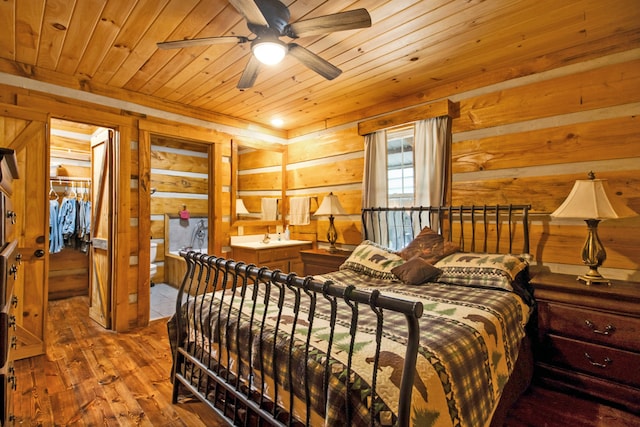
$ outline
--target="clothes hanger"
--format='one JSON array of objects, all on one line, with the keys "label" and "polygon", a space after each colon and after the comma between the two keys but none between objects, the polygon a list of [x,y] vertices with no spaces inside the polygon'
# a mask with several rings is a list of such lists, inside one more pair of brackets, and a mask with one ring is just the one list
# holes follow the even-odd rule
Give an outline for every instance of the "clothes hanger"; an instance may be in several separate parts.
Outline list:
[{"label": "clothes hanger", "polygon": [[58,200],[59,197],[55,190],[53,186],[53,183],[50,179],[50,189],[49,196],[50,200]]}]

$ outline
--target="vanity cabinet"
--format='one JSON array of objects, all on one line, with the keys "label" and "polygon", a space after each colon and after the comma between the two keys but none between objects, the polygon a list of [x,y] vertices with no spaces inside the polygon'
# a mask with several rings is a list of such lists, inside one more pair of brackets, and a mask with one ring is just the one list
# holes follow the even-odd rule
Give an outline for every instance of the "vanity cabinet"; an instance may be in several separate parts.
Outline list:
[{"label": "vanity cabinet", "polygon": [[279,270],[285,273],[294,272],[300,275],[303,275],[304,267],[300,254],[300,250],[307,250],[312,248],[312,242],[306,243],[296,244],[285,246],[270,246],[267,244],[260,248],[250,248],[238,246],[233,246],[233,257],[236,261],[240,261],[249,264],[254,264],[259,267],[266,266],[272,270]]},{"label": "vanity cabinet", "polygon": [[13,191],[12,183],[14,179],[18,178],[17,159],[14,151],[6,148],[0,148],[0,208],[3,219],[0,223],[0,426],[13,425],[13,393],[16,388],[16,377],[13,365],[12,350],[16,348],[17,340],[15,335],[16,321],[15,311],[17,306],[17,299],[14,295],[14,288],[17,276],[20,272],[21,255],[17,252],[17,242],[14,230],[16,214],[12,207],[11,198]]}]

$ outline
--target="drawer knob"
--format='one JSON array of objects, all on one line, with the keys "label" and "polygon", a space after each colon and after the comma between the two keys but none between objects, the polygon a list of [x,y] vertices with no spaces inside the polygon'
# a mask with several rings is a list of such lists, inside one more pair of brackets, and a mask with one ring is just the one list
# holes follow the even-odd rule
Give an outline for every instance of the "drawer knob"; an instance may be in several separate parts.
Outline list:
[{"label": "drawer knob", "polygon": [[613,362],[611,358],[605,357],[604,362],[605,363],[600,363],[595,361],[586,351],[584,354],[586,359],[588,360],[591,365],[597,367],[601,368],[605,368],[607,367]]},{"label": "drawer knob", "polygon": [[10,220],[11,224],[15,224],[17,219],[17,213],[13,211],[7,211],[6,216],[6,218]]},{"label": "drawer knob", "polygon": [[592,330],[593,333],[603,335],[610,335],[614,332],[616,328],[611,324],[606,325],[604,329],[605,330],[602,330],[598,329],[594,323],[588,320],[585,320],[585,323],[588,328]]}]

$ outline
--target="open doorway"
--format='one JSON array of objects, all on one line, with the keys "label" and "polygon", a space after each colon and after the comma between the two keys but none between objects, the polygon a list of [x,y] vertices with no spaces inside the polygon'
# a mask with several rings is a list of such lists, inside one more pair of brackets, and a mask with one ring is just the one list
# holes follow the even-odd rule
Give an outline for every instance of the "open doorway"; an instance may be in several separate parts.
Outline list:
[{"label": "open doorway", "polygon": [[150,206],[150,252],[151,256],[150,273],[151,286],[150,293],[150,320],[168,317],[174,313],[178,288],[186,271],[186,262],[179,255],[179,251],[187,248],[207,251],[209,235],[209,214],[208,210],[209,186],[209,158],[210,144],[201,143],[167,136],[151,135],[150,148],[150,185],[151,189]]},{"label": "open doorway", "polygon": [[82,295],[89,295],[89,316],[106,328],[111,328],[112,258],[113,217],[112,212],[114,181],[113,175],[117,134],[116,130],[94,125],[51,118],[49,165],[49,264],[48,279],[49,285],[48,298],[52,300]]}]

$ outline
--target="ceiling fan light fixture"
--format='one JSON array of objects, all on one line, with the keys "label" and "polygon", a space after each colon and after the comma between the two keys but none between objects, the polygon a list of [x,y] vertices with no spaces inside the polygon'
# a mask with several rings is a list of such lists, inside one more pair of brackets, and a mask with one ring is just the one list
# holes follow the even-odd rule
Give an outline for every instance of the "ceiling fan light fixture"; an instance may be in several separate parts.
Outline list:
[{"label": "ceiling fan light fixture", "polygon": [[252,47],[252,51],[255,57],[262,63],[266,65],[275,65],[281,62],[287,52],[286,44],[275,38],[273,39],[259,39],[253,42]]}]

